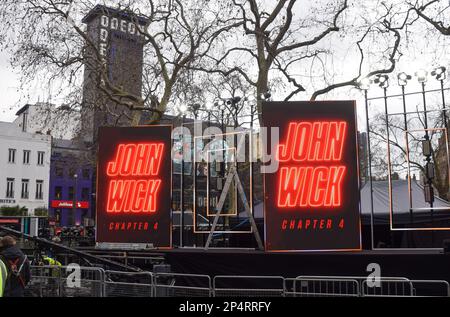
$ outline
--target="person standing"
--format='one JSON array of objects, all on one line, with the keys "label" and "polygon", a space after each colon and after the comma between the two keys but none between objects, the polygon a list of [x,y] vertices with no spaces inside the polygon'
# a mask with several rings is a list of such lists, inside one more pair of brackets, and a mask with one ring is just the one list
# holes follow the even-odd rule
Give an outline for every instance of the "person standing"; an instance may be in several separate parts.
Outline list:
[{"label": "person standing", "polygon": [[3,294],[4,297],[23,297],[25,288],[30,280],[31,276],[30,264],[26,256],[16,244],[16,240],[10,236],[5,236],[0,241],[0,259],[5,265],[7,269],[7,277]]},{"label": "person standing", "polygon": [[0,297],[3,297],[4,290],[6,283],[8,273],[7,268],[4,262],[0,259]]}]

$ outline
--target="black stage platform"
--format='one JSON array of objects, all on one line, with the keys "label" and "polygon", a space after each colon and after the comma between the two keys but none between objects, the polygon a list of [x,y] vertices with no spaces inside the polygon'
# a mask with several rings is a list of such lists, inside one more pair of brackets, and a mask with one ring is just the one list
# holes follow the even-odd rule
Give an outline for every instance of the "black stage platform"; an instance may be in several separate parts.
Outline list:
[{"label": "black stage platform", "polygon": [[218,249],[205,250],[201,249],[175,249],[165,251],[159,250],[158,253],[164,254],[167,263],[171,265],[173,272],[182,273],[204,274],[212,276],[221,275],[265,275],[282,276],[286,278],[296,277],[302,275],[339,276],[366,276],[370,274],[365,270],[370,263],[378,263],[381,267],[381,275],[387,277],[403,277],[416,280],[430,279],[450,281],[450,253],[445,254],[438,250],[399,250],[348,252],[304,253],[272,253],[250,250]]}]

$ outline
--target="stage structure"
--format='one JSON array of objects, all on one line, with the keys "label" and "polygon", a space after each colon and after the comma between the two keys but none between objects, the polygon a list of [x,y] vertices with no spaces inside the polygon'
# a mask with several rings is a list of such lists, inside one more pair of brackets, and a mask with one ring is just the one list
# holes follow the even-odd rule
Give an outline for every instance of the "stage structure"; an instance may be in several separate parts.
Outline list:
[{"label": "stage structure", "polygon": [[[263,124],[267,129],[266,148],[270,149],[271,159],[264,168],[265,210],[265,221],[266,251],[306,251],[361,250],[360,206],[357,143],[356,110],[354,101],[323,101],[318,102],[263,102],[262,113]],[[279,134],[279,141],[273,141],[272,136],[277,130]]]},{"label": "stage structure", "polygon": [[[449,89],[444,87],[447,72],[443,66],[431,71],[432,79],[425,70],[418,71],[414,77],[403,73],[398,74],[398,85],[390,85],[389,76],[381,75],[364,81],[360,87],[365,92],[365,102],[367,134],[366,176],[364,180],[370,186],[371,238],[372,249],[380,249],[379,244],[387,245],[398,244],[391,239],[386,239],[388,235],[402,241],[401,246],[407,248],[441,248],[444,240],[450,238],[450,197],[448,109],[446,102],[446,95]],[[380,188],[380,180],[386,180],[388,207],[387,213],[376,209],[378,197],[374,197],[372,188]],[[377,84],[382,92],[381,96],[369,97],[368,90],[371,83]],[[396,190],[396,186],[402,180],[407,181],[407,191]],[[436,84],[441,86],[437,89],[430,89]],[[385,240],[390,240],[390,243],[380,242]],[[379,163],[384,163],[382,169]],[[408,204],[399,203],[404,201]]]},{"label": "stage structure", "polygon": [[147,246],[158,248],[171,248],[171,183],[172,171],[171,148],[171,126],[142,126],[140,127],[103,127],[99,129],[99,142],[97,174],[97,219],[96,242],[104,247]]},{"label": "stage structure", "polygon": [[244,130],[227,133],[194,137],[194,165],[193,225],[195,234],[208,234],[204,248],[208,249],[212,244],[214,235],[235,234],[253,234],[260,250],[264,249],[263,242],[259,234],[253,214],[253,173],[252,169],[253,147],[252,130]]}]

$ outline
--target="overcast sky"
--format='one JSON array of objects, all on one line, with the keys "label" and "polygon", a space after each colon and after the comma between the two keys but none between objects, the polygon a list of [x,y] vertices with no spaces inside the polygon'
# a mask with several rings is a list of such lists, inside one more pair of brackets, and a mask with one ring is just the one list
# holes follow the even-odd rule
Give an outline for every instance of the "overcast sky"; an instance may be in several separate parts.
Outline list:
[{"label": "overcast sky", "polygon": [[0,52],[0,94],[1,98],[0,105],[0,121],[10,121],[14,120],[16,111],[19,105],[20,93],[17,91],[19,86],[19,76],[17,76],[15,71],[11,67],[8,60],[9,56],[5,52]]},{"label": "overcast sky", "polygon": [[[389,90],[390,94],[400,92],[399,88],[396,83],[396,74],[401,71],[405,71],[413,75],[418,69],[423,68],[430,70],[436,65],[436,59],[442,66],[449,66],[450,46],[447,39],[439,38],[421,33],[419,40],[411,50],[407,49],[402,50],[403,55],[398,66],[396,71],[391,75],[392,81]],[[0,93],[1,97],[0,106],[0,121],[10,121],[14,120],[16,111],[26,103],[34,103],[38,101],[44,101],[45,95],[42,90],[31,86],[25,87],[23,91],[18,91],[19,83],[19,77],[16,70],[13,70],[9,64],[9,58],[8,54],[4,52],[0,52]],[[336,35],[324,40],[328,47],[336,49],[342,47],[339,51],[340,53],[334,56],[334,60],[331,64],[338,73],[342,72],[344,76],[340,79],[350,79],[354,74],[354,70],[350,69],[358,65],[359,60],[357,55],[353,52],[349,52],[343,45],[341,38]],[[365,124],[364,101],[362,97],[362,93],[354,89],[340,89],[334,91],[327,96],[327,99],[356,99],[358,103],[358,109],[359,125],[361,130],[365,130]],[[414,79],[407,87],[407,91],[416,91],[421,88]],[[400,111],[401,102],[394,102],[389,110],[396,112]],[[375,95],[378,96],[382,94],[381,89],[374,87],[370,92],[371,96]],[[436,42],[442,42],[440,54],[435,54]],[[428,88],[438,88],[437,83],[431,79],[427,86]],[[413,107],[421,101],[420,96],[417,98],[412,99],[410,103]],[[309,97],[311,92],[308,88],[308,94],[300,94],[297,99],[305,99]],[[308,2],[302,3],[300,12],[307,11],[304,4]],[[59,100],[51,100],[51,103],[60,104]],[[373,43],[374,50],[378,49],[377,43]],[[316,88],[322,88],[323,83],[319,83]],[[439,95],[436,95],[436,102],[439,102]],[[299,74],[299,78],[307,73]],[[418,25],[417,28],[422,28],[423,26]],[[298,73],[302,73],[301,68]],[[432,50],[432,55],[431,52],[426,50]]]}]

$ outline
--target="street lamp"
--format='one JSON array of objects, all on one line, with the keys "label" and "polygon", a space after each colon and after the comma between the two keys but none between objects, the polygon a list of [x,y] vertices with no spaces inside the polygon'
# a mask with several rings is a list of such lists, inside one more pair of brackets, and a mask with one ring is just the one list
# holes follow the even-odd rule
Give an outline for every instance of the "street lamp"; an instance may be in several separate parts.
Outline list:
[{"label": "street lamp", "polygon": [[436,78],[436,80],[442,81],[441,82],[446,79],[446,68],[442,66],[434,69],[430,74]]},{"label": "street lamp", "polygon": [[364,76],[357,84],[359,89],[364,90],[365,104],[366,124],[367,134],[366,132],[367,142],[367,153],[368,151],[367,159],[367,163],[369,180],[370,194],[371,216],[371,242],[373,248],[374,234],[374,215],[373,186],[372,174],[371,155],[370,133],[369,116],[369,108],[368,95],[368,91],[373,81],[369,78]]},{"label": "street lamp", "polygon": [[446,72],[446,68],[442,66],[435,68],[431,73],[431,75],[435,77],[435,79],[439,81],[440,83],[441,92],[442,104],[442,114],[446,133],[447,141],[448,142],[450,135],[449,136],[448,125],[448,121],[447,114],[445,97],[444,80],[445,80],[447,76]]},{"label": "street lamp", "polygon": [[205,110],[210,111],[213,109],[216,103],[213,103],[209,102],[205,104]]},{"label": "street lamp", "polygon": [[260,96],[261,100],[269,101],[270,100],[272,96],[270,92],[268,91],[267,91],[263,93],[262,92]]},{"label": "street lamp", "polygon": [[374,83],[377,84],[378,84],[378,86],[386,90],[389,86],[389,77],[386,75],[384,75],[378,74],[374,80]]},{"label": "street lamp", "polygon": [[209,102],[205,104],[205,111],[207,112],[208,116],[207,123],[207,127],[210,127],[211,123],[211,116],[214,108],[218,108],[219,104],[217,101],[213,101],[215,102]]},{"label": "street lamp", "polygon": [[198,103],[194,103],[196,104],[191,104],[190,106],[191,110],[194,115],[195,120],[197,120],[198,116],[198,113],[201,107],[202,106]]},{"label": "street lamp", "polygon": [[372,85],[372,80],[370,78],[366,77],[362,79],[358,82],[358,88],[367,92],[367,91],[370,87],[371,83]]},{"label": "street lamp", "polygon": [[[250,128],[251,140],[253,140],[253,134],[254,112],[255,106],[258,110],[257,99],[252,96],[247,100],[250,104]],[[250,182],[251,194],[251,198],[250,196],[251,202],[251,213],[254,214],[254,200],[253,202],[254,194],[254,185],[253,181]],[[253,177],[254,162],[253,161],[254,158],[253,151],[250,151],[253,155],[249,156],[250,160],[250,169],[252,177]],[[249,146],[253,148],[253,144],[249,144],[251,145]]]},{"label": "street lamp", "polygon": [[76,213],[77,205],[77,189],[78,181],[77,183],[78,178],[78,174],[75,173],[73,176],[74,178],[74,182],[73,199],[73,205],[72,212],[71,223],[74,224],[75,222]]},{"label": "street lamp", "polygon": [[183,104],[179,106],[178,109],[180,114],[185,115],[188,109],[186,105]]},{"label": "street lamp", "polygon": [[243,99],[239,96],[235,96],[226,100],[226,104],[231,106],[233,108],[234,112],[234,126],[236,129],[239,125],[238,120],[238,112],[239,110],[237,104]]},{"label": "street lamp", "polygon": [[[406,150],[408,154],[409,152],[408,123],[407,118],[406,101],[405,88],[408,82],[408,81],[412,79],[412,76],[404,72],[402,72],[397,75],[398,83],[398,85],[401,86],[402,92],[403,115],[404,121],[404,125],[406,144]],[[413,213],[412,208],[409,208],[410,219],[410,223],[413,224]],[[411,173],[410,169],[410,166],[408,163],[407,170],[408,176],[409,178]],[[409,195],[409,201],[411,207],[412,205],[412,195]],[[409,235],[407,239],[410,239]]]},{"label": "street lamp", "polygon": [[415,73],[415,75],[417,78],[418,82],[424,84],[427,80],[428,72],[422,68]]},{"label": "street lamp", "polygon": [[[422,86],[423,107],[424,117],[424,128],[425,132],[424,139],[422,142],[423,153],[426,161],[425,170],[428,171],[433,168],[432,161],[432,151],[431,142],[428,130],[428,119],[426,97],[426,93],[425,86],[427,79],[428,73],[426,70],[420,69],[415,74],[417,80]],[[429,176],[433,175],[430,173],[425,173],[426,180],[426,184],[424,186],[425,201],[429,203],[431,216],[431,221],[433,225],[434,222],[434,211],[433,206],[434,200],[433,187],[432,189],[433,179]],[[432,232],[432,243],[434,243],[434,236]]]},{"label": "street lamp", "polygon": [[179,247],[183,247],[184,229],[184,123],[187,110],[188,112],[188,108],[186,105],[182,104],[183,105],[180,105],[178,110],[182,116],[181,123],[181,166],[180,189],[180,226]]},{"label": "street lamp", "polygon": [[411,80],[412,78],[412,76],[405,73],[406,72],[402,72],[397,75],[398,83],[399,86],[403,87],[407,85],[408,80]]}]

